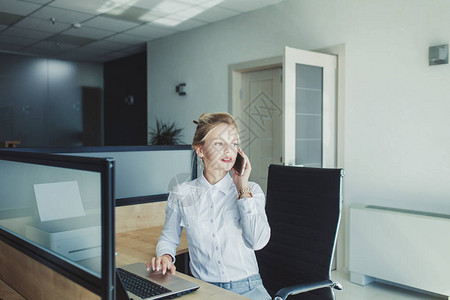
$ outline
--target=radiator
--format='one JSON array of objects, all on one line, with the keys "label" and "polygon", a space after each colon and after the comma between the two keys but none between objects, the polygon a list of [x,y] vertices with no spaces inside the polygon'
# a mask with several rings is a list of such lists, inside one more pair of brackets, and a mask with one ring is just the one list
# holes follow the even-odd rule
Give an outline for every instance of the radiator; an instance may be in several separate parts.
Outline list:
[{"label": "radiator", "polygon": [[362,285],[367,284],[374,280],[378,279],[446,296],[450,300],[450,215],[430,213],[366,205],[351,205],[350,210],[349,261],[350,281]]}]

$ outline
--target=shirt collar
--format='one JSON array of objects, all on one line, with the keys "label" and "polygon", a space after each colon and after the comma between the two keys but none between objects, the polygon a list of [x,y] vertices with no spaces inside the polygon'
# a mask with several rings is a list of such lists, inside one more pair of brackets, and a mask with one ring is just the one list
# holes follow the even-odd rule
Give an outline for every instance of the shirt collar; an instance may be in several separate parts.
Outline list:
[{"label": "shirt collar", "polygon": [[232,178],[228,173],[219,181],[215,184],[214,185],[210,184],[204,176],[203,172],[201,173],[200,182],[200,186],[203,188],[209,189],[213,187],[217,188],[220,191],[225,194],[227,194],[230,188],[230,185],[233,183]]}]

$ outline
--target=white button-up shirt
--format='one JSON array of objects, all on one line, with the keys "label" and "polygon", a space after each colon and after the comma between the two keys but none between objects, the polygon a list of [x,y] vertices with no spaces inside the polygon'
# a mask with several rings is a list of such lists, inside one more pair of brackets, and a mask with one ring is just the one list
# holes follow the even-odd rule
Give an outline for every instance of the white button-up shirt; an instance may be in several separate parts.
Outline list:
[{"label": "white button-up shirt", "polygon": [[265,211],[265,196],[259,185],[253,182],[248,182],[254,196],[250,198],[238,199],[236,187],[229,174],[214,185],[210,184],[202,174],[198,179],[177,185],[169,195],[167,203],[165,224],[156,249],[157,256],[168,254],[175,258],[177,245],[179,244],[182,227],[186,230],[189,248],[191,273],[196,277],[208,282],[225,282],[243,279],[259,272],[254,250],[262,249],[268,242],[270,237],[270,229]]}]

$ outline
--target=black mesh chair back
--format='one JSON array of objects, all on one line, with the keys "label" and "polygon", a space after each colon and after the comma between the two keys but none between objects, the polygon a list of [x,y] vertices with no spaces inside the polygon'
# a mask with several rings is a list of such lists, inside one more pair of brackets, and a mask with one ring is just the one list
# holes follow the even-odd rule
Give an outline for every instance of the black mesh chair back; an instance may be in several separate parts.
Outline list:
[{"label": "black mesh chair back", "polygon": [[[271,229],[271,238],[267,246],[256,252],[263,283],[273,298],[281,288],[294,286],[300,294],[290,296],[289,299],[302,299],[313,300],[334,299],[333,288],[337,288],[335,283],[330,280],[331,264],[334,251],[340,217],[341,203],[340,197],[341,191],[341,177],[342,169],[329,169],[274,165],[269,165],[266,211]],[[288,290],[288,295],[293,291]]]}]

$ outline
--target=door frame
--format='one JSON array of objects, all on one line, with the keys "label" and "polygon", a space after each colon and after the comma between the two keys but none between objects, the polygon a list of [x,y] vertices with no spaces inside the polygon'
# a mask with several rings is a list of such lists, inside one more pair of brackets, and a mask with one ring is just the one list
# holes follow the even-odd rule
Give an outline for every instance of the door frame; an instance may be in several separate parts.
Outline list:
[{"label": "door frame", "polygon": [[[336,158],[335,163],[337,168],[344,168],[345,164],[345,157],[344,153],[345,149],[345,85],[346,87],[345,73],[346,55],[345,57],[346,47],[345,43],[317,49],[309,51],[335,55],[337,56],[336,113]],[[253,71],[267,69],[275,67],[283,67],[283,56],[276,56],[263,59],[255,60],[229,65],[228,69],[229,75],[228,81],[229,89],[229,105],[228,110],[233,116],[233,107],[239,107],[235,104],[240,100],[241,81],[243,72]],[[348,208],[345,204],[345,179],[342,188],[342,196],[343,206],[339,231],[335,254],[336,258],[336,269],[342,271],[348,271],[348,263],[349,259],[348,254],[344,249],[348,249],[349,240],[347,231],[349,221],[347,217],[348,215]]]},{"label": "door frame", "polygon": [[240,101],[240,92],[242,88],[242,73],[247,72],[263,70],[278,67],[282,67],[283,61],[283,56],[277,56],[268,58],[256,60],[235,64],[229,65],[229,81],[228,79],[229,87],[229,112],[234,116],[234,109],[240,105],[236,104]]},{"label": "door frame", "polygon": [[[345,93],[346,79],[345,75],[346,55],[346,44],[341,44],[314,50],[321,53],[337,55],[337,71],[336,112],[336,167],[345,169],[345,157],[344,153],[345,149]],[[347,251],[349,243],[349,236],[348,232],[349,224],[349,208],[345,200],[345,190],[346,182],[344,178],[341,190],[342,207],[341,212],[341,218],[335,254],[335,265],[337,270],[341,271],[348,272],[349,251]]]}]

